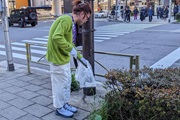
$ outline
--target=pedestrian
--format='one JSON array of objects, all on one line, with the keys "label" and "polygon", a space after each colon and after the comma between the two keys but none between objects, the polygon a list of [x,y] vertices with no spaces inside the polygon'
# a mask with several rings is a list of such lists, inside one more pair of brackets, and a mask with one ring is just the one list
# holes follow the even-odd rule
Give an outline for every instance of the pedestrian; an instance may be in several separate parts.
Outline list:
[{"label": "pedestrian", "polygon": [[153,21],[152,20],[153,10],[151,6],[150,6],[148,10],[149,22]]},{"label": "pedestrian", "polygon": [[145,20],[146,15],[145,10],[146,9],[142,7],[140,11],[140,19],[141,21]]},{"label": "pedestrian", "polygon": [[136,6],[133,11],[134,15],[134,20],[137,20],[137,17],[139,12]]},{"label": "pedestrian", "polygon": [[126,7],[125,10],[125,20],[128,20],[130,22],[131,9],[130,11],[129,7]]},{"label": "pedestrian", "polygon": [[158,20],[160,17],[161,8],[159,6],[156,8],[157,18]]},{"label": "pedestrian", "polygon": [[167,6],[165,6],[163,10],[163,18],[165,21],[168,17],[168,15],[169,11]]},{"label": "pedestrian", "polygon": [[178,7],[179,6],[175,5],[173,10],[174,16],[174,21],[176,19],[176,15],[178,12]]},{"label": "pedestrian", "polygon": [[114,21],[115,12],[114,8],[113,10],[112,8],[111,15]]},{"label": "pedestrian", "polygon": [[77,51],[74,44],[73,45],[73,40],[77,40],[73,37],[77,37],[73,33],[75,24],[79,25],[80,26],[87,21],[91,14],[92,10],[89,3],[87,2],[81,2],[81,0],[73,0],[72,2],[73,6],[72,11],[72,15],[63,15],[59,17],[55,20],[51,26],[49,33],[47,49],[46,58],[50,63],[50,70],[52,86],[52,91],[53,105],[56,109],[56,110],[55,114],[59,116],[68,117],[72,117],[77,110],[78,109],[68,104],[70,97],[71,78],[70,63],[70,55],[75,58],[79,58],[80,59],[86,64],[87,64],[87,60],[83,58],[81,54]]}]

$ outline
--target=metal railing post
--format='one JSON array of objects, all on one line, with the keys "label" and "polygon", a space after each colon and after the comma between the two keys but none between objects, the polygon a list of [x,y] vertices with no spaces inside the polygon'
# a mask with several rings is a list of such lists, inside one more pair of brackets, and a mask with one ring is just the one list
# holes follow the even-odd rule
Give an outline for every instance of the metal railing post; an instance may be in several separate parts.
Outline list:
[{"label": "metal railing post", "polygon": [[136,55],[135,65],[135,69],[138,70],[139,70],[139,55]]},{"label": "metal railing post", "polygon": [[130,56],[130,68],[132,71],[133,67],[133,56]]},{"label": "metal railing post", "polygon": [[26,52],[27,64],[27,68],[29,75],[31,73],[30,70],[30,58],[31,60],[30,55],[30,44],[26,43]]}]

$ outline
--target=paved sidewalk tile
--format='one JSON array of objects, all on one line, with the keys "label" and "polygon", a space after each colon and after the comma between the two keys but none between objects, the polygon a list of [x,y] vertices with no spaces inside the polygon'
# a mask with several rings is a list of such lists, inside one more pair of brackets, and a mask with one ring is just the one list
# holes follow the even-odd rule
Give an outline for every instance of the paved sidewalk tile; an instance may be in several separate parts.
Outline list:
[{"label": "paved sidewalk tile", "polygon": [[8,103],[21,109],[29,106],[35,103],[35,102],[30,101],[30,100],[19,97],[16,99],[14,99],[8,102]]},{"label": "paved sidewalk tile", "polygon": [[31,100],[39,104],[44,106],[48,106],[48,105],[52,104],[52,99],[51,98],[40,95],[41,96],[38,96],[32,99]]},{"label": "paved sidewalk tile", "polygon": [[[47,115],[42,118],[44,120],[74,120],[76,119],[70,118],[66,118],[59,116],[55,115],[55,112],[53,112]],[[78,119],[76,120],[80,120],[82,119]]]},{"label": "paved sidewalk tile", "polygon": [[13,99],[16,98],[17,98],[17,96],[13,94],[6,92],[2,93],[0,95],[0,100],[4,101],[8,101]]},{"label": "paved sidewalk tile", "polygon": [[10,120],[14,120],[27,114],[27,112],[25,112],[22,110],[12,106],[13,107],[10,107],[6,109],[0,110],[0,115]]},{"label": "paved sidewalk tile", "polygon": [[15,120],[41,120],[41,119],[35,116],[29,114],[27,115],[22,117],[18,119]]},{"label": "paved sidewalk tile", "polygon": [[0,110],[10,107],[12,105],[5,103],[7,102],[0,101]]},{"label": "paved sidewalk tile", "polygon": [[51,111],[52,113],[52,110],[48,108],[38,104],[34,104],[34,105],[28,107],[24,109],[25,111],[35,116],[40,117],[44,116],[50,113]]},{"label": "paved sidewalk tile", "polygon": [[35,93],[31,91],[26,90],[18,93],[16,94],[24,98],[29,99],[33,98],[39,95],[40,94]]}]

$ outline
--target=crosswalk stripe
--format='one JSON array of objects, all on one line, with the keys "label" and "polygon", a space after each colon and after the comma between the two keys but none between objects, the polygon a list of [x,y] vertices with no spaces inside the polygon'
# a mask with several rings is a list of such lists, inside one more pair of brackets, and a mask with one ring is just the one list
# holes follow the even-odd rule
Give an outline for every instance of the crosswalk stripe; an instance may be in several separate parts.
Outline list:
[{"label": "crosswalk stripe", "polygon": [[[25,47],[25,43],[15,42],[14,42],[10,44],[13,44],[11,45],[21,46]],[[47,47],[36,46],[32,45],[31,47],[33,48],[37,48],[46,49]]]},{"label": "crosswalk stripe", "polygon": [[32,39],[38,40],[47,41],[49,39],[45,38],[34,38]]},{"label": "crosswalk stripe", "polygon": [[94,39],[99,39],[108,40],[112,38],[106,37],[96,37],[95,35]]},{"label": "crosswalk stripe", "polygon": [[96,42],[103,42],[105,40],[93,40]]},{"label": "crosswalk stripe", "polygon": [[99,35],[103,34],[110,35],[124,35],[124,33],[95,33],[95,35]]},{"label": "crosswalk stripe", "polygon": [[29,40],[22,40],[22,42],[33,43],[46,44],[48,43],[46,42],[39,41]]},{"label": "crosswalk stripe", "polygon": [[[47,53],[44,51],[39,50],[31,49],[31,53],[34,53],[43,54],[43,55]],[[26,49],[24,48],[16,47],[12,46],[12,50],[14,50],[26,52]],[[4,45],[0,45],[0,48],[4,48],[5,50],[5,46]]]},{"label": "crosswalk stripe", "polygon": [[[18,58],[21,59],[26,60],[26,55],[15,53],[14,52],[12,53],[14,58]],[[41,58],[37,57],[31,56],[31,60],[36,61],[37,61]],[[6,55],[5,51],[0,51],[0,55],[4,55],[5,56]]]},{"label": "crosswalk stripe", "polygon": [[99,36],[104,37],[118,37],[118,35],[114,36],[116,35],[106,35],[100,34],[102,35],[95,35],[95,37],[101,37]]}]

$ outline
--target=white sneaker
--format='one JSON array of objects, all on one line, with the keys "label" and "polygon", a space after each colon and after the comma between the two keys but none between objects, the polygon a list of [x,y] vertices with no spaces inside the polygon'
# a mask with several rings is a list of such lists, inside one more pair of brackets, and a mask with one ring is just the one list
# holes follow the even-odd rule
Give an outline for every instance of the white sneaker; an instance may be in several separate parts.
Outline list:
[{"label": "white sneaker", "polygon": [[77,112],[77,108],[76,108],[72,106],[67,103],[64,105],[64,107],[65,109],[70,111],[71,112],[76,113]]},{"label": "white sneaker", "polygon": [[61,108],[56,109],[56,113],[55,114],[59,116],[63,116],[64,117],[69,118],[73,117],[74,113],[68,110],[67,110],[63,107]]}]

